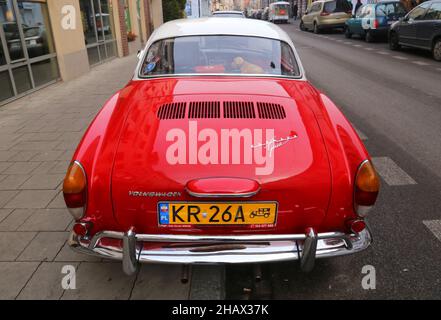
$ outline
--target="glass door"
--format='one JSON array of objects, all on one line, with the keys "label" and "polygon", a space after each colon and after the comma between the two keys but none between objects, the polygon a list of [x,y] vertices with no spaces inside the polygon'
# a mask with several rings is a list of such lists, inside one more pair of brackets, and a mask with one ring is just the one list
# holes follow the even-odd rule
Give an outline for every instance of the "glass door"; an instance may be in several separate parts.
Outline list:
[{"label": "glass door", "polygon": [[24,94],[32,90],[54,81],[59,78],[55,51],[50,27],[50,23],[46,1],[38,0],[39,1],[31,0],[26,1],[18,0],[2,0],[0,3],[0,105],[10,99]]},{"label": "glass door", "polygon": [[82,16],[85,41],[89,59],[89,62],[91,66],[98,64],[115,56],[116,56],[116,41],[114,37],[114,28],[112,7],[107,0],[80,0],[80,7]]}]

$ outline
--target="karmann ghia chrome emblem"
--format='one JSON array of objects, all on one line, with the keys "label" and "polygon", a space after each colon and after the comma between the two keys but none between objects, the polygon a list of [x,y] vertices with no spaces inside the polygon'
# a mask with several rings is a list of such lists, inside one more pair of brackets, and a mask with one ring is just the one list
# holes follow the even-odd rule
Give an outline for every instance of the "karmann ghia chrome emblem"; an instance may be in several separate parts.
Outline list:
[{"label": "karmann ghia chrome emblem", "polygon": [[181,192],[154,192],[134,191],[129,191],[128,194],[132,197],[179,197],[181,196]]}]

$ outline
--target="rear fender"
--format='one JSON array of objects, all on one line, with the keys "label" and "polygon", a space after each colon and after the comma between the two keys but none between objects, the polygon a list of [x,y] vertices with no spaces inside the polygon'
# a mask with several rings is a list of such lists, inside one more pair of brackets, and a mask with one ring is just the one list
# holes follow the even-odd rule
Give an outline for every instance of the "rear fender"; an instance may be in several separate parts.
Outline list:
[{"label": "rear fender", "polygon": [[363,144],[358,135],[350,123],[332,101],[325,95],[320,93],[319,95],[322,102],[323,110],[318,110],[316,114],[327,150],[330,162],[332,182],[332,192],[328,212],[322,226],[321,230],[340,230],[345,231],[345,223],[348,219],[356,217],[353,205],[353,191],[354,181],[358,168],[362,161],[370,158]]}]

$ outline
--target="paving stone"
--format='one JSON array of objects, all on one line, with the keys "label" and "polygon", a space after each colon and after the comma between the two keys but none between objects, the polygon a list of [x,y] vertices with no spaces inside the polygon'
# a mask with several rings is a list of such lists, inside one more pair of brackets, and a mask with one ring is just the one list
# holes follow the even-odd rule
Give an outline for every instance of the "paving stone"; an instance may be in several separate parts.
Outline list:
[{"label": "paving stone", "polygon": [[133,289],[131,299],[162,300],[162,299],[169,300],[188,300],[190,293],[190,282],[185,284],[181,283],[181,277],[182,267],[177,265],[145,264],[143,264],[138,275],[135,285]]},{"label": "paving stone", "polygon": [[2,173],[11,166],[14,164],[10,162],[0,162],[0,173]]},{"label": "paving stone", "polygon": [[0,232],[0,261],[14,261],[18,256],[26,247],[34,237],[36,233],[34,232]]},{"label": "paving stone", "polygon": [[32,176],[29,175],[7,175],[5,178],[0,180],[0,190],[13,190],[17,189],[27,180]]},{"label": "paving stone", "polygon": [[28,174],[30,173],[40,165],[38,162],[29,162],[25,161],[27,162],[16,162],[14,163],[1,173],[4,174]]},{"label": "paving stone", "polygon": [[37,268],[39,264],[38,262],[0,262],[0,300],[7,300],[14,299],[18,296],[20,292],[34,272]]},{"label": "paving stone", "polygon": [[45,161],[53,161],[60,160],[62,159],[58,159],[65,153],[63,151],[59,150],[50,150],[52,151],[47,151],[38,153],[36,156],[29,160],[32,161],[38,161],[36,162]]},{"label": "paving stone", "polygon": [[26,189],[30,190],[35,189],[33,190],[42,189],[56,189],[62,181],[64,178],[64,174],[36,174],[38,175],[33,175],[24,183],[20,186],[20,189]]},{"label": "paving stone", "polygon": [[17,298],[19,300],[56,300],[60,299],[64,292],[62,285],[62,279],[67,275],[62,272],[62,268],[67,265],[70,265],[77,270],[78,263],[69,263],[69,264],[57,262],[43,262],[39,266]]},{"label": "paving stone", "polygon": [[0,224],[0,231],[15,231],[32,215],[33,211],[32,209],[16,209],[3,220]]},{"label": "paving stone", "polygon": [[[57,162],[54,167],[53,167],[48,171],[53,174],[59,173],[66,174],[67,170],[69,166],[69,161],[57,161]],[[73,152],[72,153],[73,155]]]},{"label": "paving stone", "polygon": [[0,191],[0,208],[2,207],[15,196],[18,192],[18,191],[13,190],[15,191]]},{"label": "paving stone", "polygon": [[[45,151],[54,149],[59,143],[58,141],[21,141],[23,142],[19,142],[12,147],[12,150],[19,150],[28,151],[32,150],[41,151]],[[46,127],[45,125],[45,128],[50,128],[51,126]],[[44,129],[41,131],[45,131]]]},{"label": "paving stone", "polygon": [[0,161],[8,161],[8,159],[9,159],[15,155],[19,153],[16,151],[11,151],[7,150],[9,151],[0,151]]},{"label": "paving stone", "polygon": [[0,223],[14,210],[12,209],[0,209]]},{"label": "paving stone", "polygon": [[47,207],[50,208],[66,208],[66,205],[64,199],[63,193],[60,191],[57,195],[51,202]]},{"label": "paving stone", "polygon": [[58,191],[52,190],[22,190],[11,200],[3,207],[7,208],[45,208],[55,197]]},{"label": "paving stone", "polygon": [[59,139],[59,133],[51,132],[41,132],[39,133],[27,133],[22,135],[19,140],[22,141],[54,141]]},{"label": "paving stone", "polygon": [[49,172],[58,162],[56,161],[43,161],[34,171],[33,169],[32,174],[45,174]]},{"label": "paving stone", "polygon": [[18,229],[20,231],[65,231],[73,219],[72,217],[66,209],[39,209],[34,212]]},{"label": "paving stone", "polygon": [[129,299],[135,279],[135,275],[129,277],[123,273],[120,263],[102,263],[82,262],[78,268],[76,275],[76,281],[77,289],[65,291],[62,299],[74,300],[83,299]]},{"label": "paving stone", "polygon": [[39,232],[37,235],[20,255],[17,260],[20,261],[52,261],[61,249],[66,241],[69,233],[63,232]]},{"label": "paving stone", "polygon": [[38,154],[38,151],[19,151],[18,153],[13,156],[8,160],[9,162],[18,161],[28,161],[34,157]]}]

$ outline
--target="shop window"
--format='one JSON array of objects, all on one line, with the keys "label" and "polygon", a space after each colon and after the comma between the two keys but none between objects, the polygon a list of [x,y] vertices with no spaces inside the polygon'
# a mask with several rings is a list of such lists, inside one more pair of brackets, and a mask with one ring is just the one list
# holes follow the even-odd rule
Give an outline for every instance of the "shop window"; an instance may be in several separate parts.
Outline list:
[{"label": "shop window", "polygon": [[13,97],[14,94],[12,86],[10,79],[9,72],[7,71],[2,71],[4,72],[0,72],[0,102],[10,98]]},{"label": "shop window", "polygon": [[57,63],[56,59],[52,58],[34,63],[31,66],[34,82],[36,87],[43,85],[47,83],[55,80],[59,77]]}]

